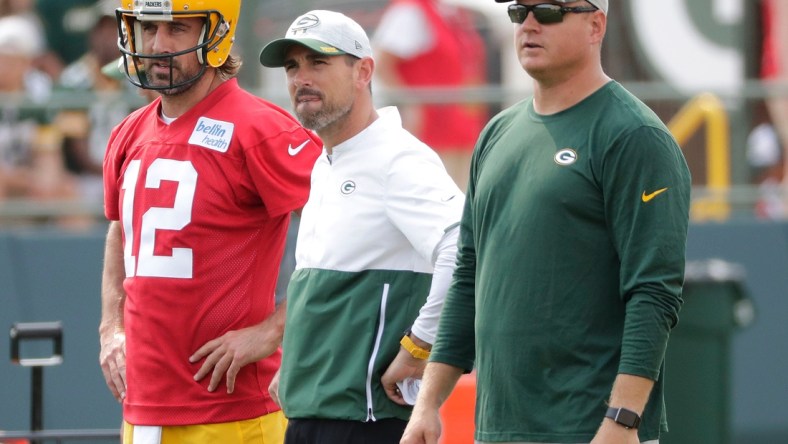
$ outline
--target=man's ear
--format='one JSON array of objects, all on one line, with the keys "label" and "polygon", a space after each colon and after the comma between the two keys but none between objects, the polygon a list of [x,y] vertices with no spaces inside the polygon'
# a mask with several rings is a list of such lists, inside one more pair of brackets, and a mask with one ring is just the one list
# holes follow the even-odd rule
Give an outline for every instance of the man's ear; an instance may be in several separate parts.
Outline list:
[{"label": "man's ear", "polygon": [[600,11],[597,11],[592,14],[591,21],[591,28],[590,43],[595,44],[601,44],[604,38],[606,31],[607,19],[607,15]]},{"label": "man's ear", "polygon": [[357,74],[357,81],[362,82],[365,89],[372,82],[375,66],[374,60],[369,57],[360,59],[355,66],[355,70]]}]

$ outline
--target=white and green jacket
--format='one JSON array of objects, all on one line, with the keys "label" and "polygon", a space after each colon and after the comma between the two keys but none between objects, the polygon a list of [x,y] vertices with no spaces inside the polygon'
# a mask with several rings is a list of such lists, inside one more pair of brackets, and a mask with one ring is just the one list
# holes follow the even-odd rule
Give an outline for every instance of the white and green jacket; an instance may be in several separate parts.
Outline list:
[{"label": "white and green jacket", "polygon": [[[408,419],[411,410],[388,400],[379,380],[397,353],[403,332],[413,324],[430,293],[437,246],[446,232],[459,222],[465,197],[446,172],[437,154],[402,128],[396,108],[383,108],[375,122],[351,139],[335,147],[330,157],[325,153],[317,161],[312,174],[311,195],[302,213],[296,251],[296,267],[288,288],[288,304],[279,394],[286,417],[373,421],[386,418]],[[437,296],[442,304],[445,288]]]}]

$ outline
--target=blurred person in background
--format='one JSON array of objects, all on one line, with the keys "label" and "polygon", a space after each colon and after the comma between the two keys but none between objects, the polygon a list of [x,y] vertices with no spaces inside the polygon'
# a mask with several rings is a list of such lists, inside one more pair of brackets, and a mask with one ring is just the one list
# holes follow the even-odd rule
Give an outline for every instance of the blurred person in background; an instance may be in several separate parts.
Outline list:
[{"label": "blurred person in background", "polygon": [[[93,24],[88,35],[88,51],[64,69],[57,85],[61,90],[76,93],[86,93],[82,96],[89,99],[84,108],[64,110],[54,119],[63,136],[63,153],[66,167],[77,179],[79,196],[86,204],[101,203],[103,194],[102,165],[104,154],[111,131],[134,107],[128,100],[129,93],[135,88],[127,81],[118,66],[119,52],[117,45],[118,30],[115,16],[116,0],[101,0],[91,9]],[[102,69],[108,65],[113,65],[107,73]]]},{"label": "blurred person in background", "polygon": [[37,53],[33,60],[33,66],[38,72],[45,74],[33,79],[38,83],[34,86],[36,97],[40,101],[46,99],[54,81],[58,79],[63,68],[63,63],[59,55],[49,49],[46,39],[46,35],[43,23],[36,5],[36,0],[0,0],[0,16],[16,16],[28,22],[34,31],[31,37],[41,46],[41,50]]},{"label": "blurred person in background", "polygon": [[[28,22],[34,28],[33,32],[37,39],[41,40],[43,45],[44,33],[43,26],[35,8],[35,0],[0,0],[0,17],[9,16],[16,16],[21,18]],[[43,48],[41,52],[43,53]]]},{"label": "blurred person in background", "polygon": [[[386,86],[393,88],[412,88],[417,92],[419,88],[444,88],[449,92],[454,88],[480,86],[486,83],[486,57],[484,43],[476,29],[470,12],[441,0],[393,0],[384,13],[373,37],[378,76]],[[488,117],[486,107],[480,104],[464,103],[426,103],[403,107],[404,127],[438,153],[451,176],[462,190],[466,188],[471,154],[477,138]]]},{"label": "blurred person in background", "polygon": [[271,393],[280,403],[289,419],[286,444],[334,444],[397,443],[401,437],[435,333],[443,301],[452,276],[463,196],[434,151],[404,129],[396,107],[374,108],[371,85],[375,64],[367,35],[360,25],[341,13],[315,9],[295,19],[283,38],[272,41],[260,53],[263,66],[284,68],[294,112],[304,126],[318,132],[325,150],[313,167],[311,194],[302,214],[296,250],[296,267],[288,288],[288,307],[280,379],[272,384]]},{"label": "blurred person in background", "polygon": [[117,44],[118,32],[117,23],[115,19],[115,10],[118,2],[114,0],[100,0],[89,10],[92,23],[87,36],[88,42],[88,51],[77,60],[67,66],[63,71],[59,79],[60,85],[66,88],[80,90],[89,90],[118,89],[118,85],[115,79],[107,76],[101,72],[101,68],[112,61],[117,60],[120,55]]},{"label": "blurred person in background", "polygon": [[786,203],[779,193],[784,179],[785,164],[784,159],[784,151],[776,128],[771,119],[765,102],[760,101],[755,109],[755,125],[748,135],[746,147],[746,156],[751,169],[752,183],[758,186],[759,196],[755,206],[756,217],[775,220],[784,218],[786,214]]},{"label": "blurred person in background", "polygon": [[47,53],[46,41],[41,22],[34,10],[32,1],[24,0],[0,0],[0,16],[4,30],[0,30],[3,34],[7,54],[12,52],[16,55],[23,57],[16,61],[19,66],[9,67],[14,70],[12,78],[16,77],[20,71],[24,73],[23,80],[25,93],[28,99],[38,104],[43,103],[49,98],[55,76],[39,68],[37,61]]},{"label": "blurred person in background", "polygon": [[291,212],[300,210],[308,198],[310,170],[319,153],[320,140],[301,126],[288,112],[241,89],[235,77],[242,62],[231,53],[241,10],[240,0],[173,0],[160,2],[121,0],[118,12],[120,47],[128,80],[137,87],[156,90],[160,96],[129,116],[112,131],[104,161],[105,216],[109,219],[102,284],[102,317],[99,328],[101,349],[99,358],[105,381],[113,396],[123,405],[125,443],[278,443],[283,439],[286,419],[266,390],[279,366],[286,302],[275,306],[274,291]]},{"label": "blurred person in background", "polygon": [[[43,41],[35,27],[28,19],[15,15],[0,16],[0,69],[0,94],[4,95],[0,109],[0,198],[41,199],[57,199],[70,197],[73,193],[73,187],[63,167],[63,161],[59,148],[60,136],[49,122],[44,108],[35,106],[48,96],[48,77],[33,68],[34,59],[43,52]],[[45,90],[41,91],[42,77]]]},{"label": "blurred person in background", "polygon": [[[788,0],[762,0],[761,4],[762,18],[762,51],[761,78],[768,83],[773,81],[788,85]],[[766,98],[771,120],[778,135],[784,151],[782,156],[784,165],[783,169],[788,168],[788,96],[782,95]],[[788,185],[783,176],[783,193],[786,205],[788,205]]]},{"label": "blurred person in background", "polygon": [[414,410],[403,438],[402,444],[437,444],[441,430],[439,410],[463,372],[476,368],[475,442],[533,443],[656,444],[667,426],[664,402],[664,358],[669,336],[681,308],[691,183],[689,170],[679,146],[659,117],[602,70],[601,49],[607,26],[608,0],[567,1],[519,0],[506,8],[514,27],[515,52],[524,71],[533,79],[534,95],[497,114],[484,129],[474,152],[466,201],[461,224],[457,266],[442,313],[437,336]]}]

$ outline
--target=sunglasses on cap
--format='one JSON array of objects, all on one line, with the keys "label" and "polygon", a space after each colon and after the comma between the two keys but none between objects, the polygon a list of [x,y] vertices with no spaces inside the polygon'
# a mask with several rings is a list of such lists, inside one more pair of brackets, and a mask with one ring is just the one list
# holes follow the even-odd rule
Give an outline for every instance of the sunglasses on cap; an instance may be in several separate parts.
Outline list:
[{"label": "sunglasses on cap", "polygon": [[562,23],[564,14],[571,13],[581,13],[594,12],[598,10],[597,8],[592,6],[588,7],[564,7],[559,5],[547,3],[533,5],[513,4],[508,6],[508,14],[512,22],[516,24],[522,24],[526,19],[529,13],[533,12],[534,17],[539,24],[547,24]]}]

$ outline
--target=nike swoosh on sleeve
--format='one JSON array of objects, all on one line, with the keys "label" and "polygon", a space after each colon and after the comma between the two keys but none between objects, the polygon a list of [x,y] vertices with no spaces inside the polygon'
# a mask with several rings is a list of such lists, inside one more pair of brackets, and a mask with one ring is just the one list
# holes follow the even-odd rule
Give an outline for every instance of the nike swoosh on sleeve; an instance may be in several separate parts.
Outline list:
[{"label": "nike swoosh on sleeve", "polygon": [[658,195],[668,190],[668,188],[667,187],[655,191],[649,194],[648,195],[644,189],[642,196],[641,197],[641,198],[644,203],[648,202],[655,198]]},{"label": "nike swoosh on sleeve", "polygon": [[291,156],[296,156],[309,142],[309,140],[306,140],[300,145],[295,148],[294,148],[289,143],[288,148],[288,154]]}]

